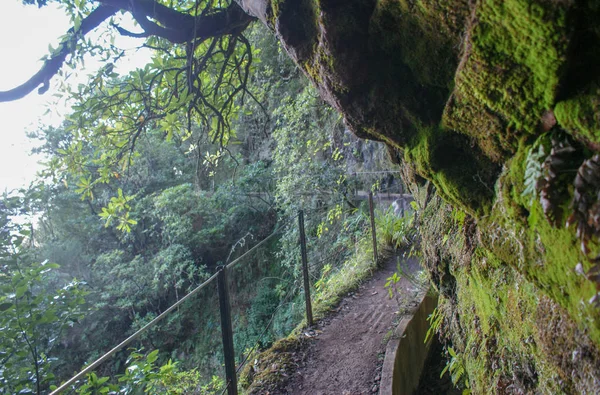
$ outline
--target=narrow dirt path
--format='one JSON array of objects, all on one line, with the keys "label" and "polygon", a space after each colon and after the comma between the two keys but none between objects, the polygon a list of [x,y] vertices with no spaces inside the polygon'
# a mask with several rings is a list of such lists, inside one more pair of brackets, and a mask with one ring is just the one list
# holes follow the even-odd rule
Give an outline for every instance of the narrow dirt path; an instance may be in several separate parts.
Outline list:
[{"label": "narrow dirt path", "polygon": [[[348,395],[378,393],[380,376],[386,342],[392,333],[393,325],[400,316],[416,308],[417,293],[412,284],[403,277],[398,285],[400,303],[394,299],[390,299],[387,291],[384,287],[386,281],[396,270],[396,257],[394,256],[353,294],[346,297],[339,305],[336,312],[318,323],[314,331],[307,333],[311,337],[304,362],[284,388],[280,390],[280,394],[325,394]],[[411,258],[401,263],[405,270],[412,274],[419,269],[418,261]]]}]

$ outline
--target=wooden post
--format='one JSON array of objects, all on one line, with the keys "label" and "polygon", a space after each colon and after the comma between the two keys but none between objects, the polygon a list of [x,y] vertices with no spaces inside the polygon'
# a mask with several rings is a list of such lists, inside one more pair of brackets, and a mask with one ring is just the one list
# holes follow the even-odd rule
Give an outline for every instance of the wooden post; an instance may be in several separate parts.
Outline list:
[{"label": "wooden post", "polygon": [[306,308],[307,323],[309,327],[313,325],[312,306],[311,305],[310,288],[308,268],[306,245],[306,241],[304,223],[304,214],[302,209],[298,213],[298,217],[300,237],[302,264],[303,275],[304,289]]},{"label": "wooden post", "polygon": [[228,395],[237,395],[237,381],[235,365],[235,358],[233,342],[233,336],[230,306],[229,295],[227,283],[226,266],[224,266],[219,270],[217,278],[219,303],[221,320],[221,328],[223,344],[227,391]]},{"label": "wooden post", "polygon": [[377,243],[376,234],[376,232],[375,219],[374,214],[373,193],[369,192],[368,198],[369,202],[369,207],[371,227],[372,236],[373,250],[374,261],[376,265],[378,261]]}]

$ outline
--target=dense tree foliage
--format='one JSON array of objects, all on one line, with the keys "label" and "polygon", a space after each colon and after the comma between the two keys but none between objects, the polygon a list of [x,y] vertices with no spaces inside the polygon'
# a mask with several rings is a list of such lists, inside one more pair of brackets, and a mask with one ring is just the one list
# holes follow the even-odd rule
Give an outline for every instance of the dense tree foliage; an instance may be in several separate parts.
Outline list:
[{"label": "dense tree foliage", "polygon": [[0,207],[2,237],[0,243],[0,329],[2,333],[0,344],[0,393],[39,393],[55,379],[54,370],[58,362],[55,349],[59,347],[66,331],[83,317],[86,292],[79,281],[75,279],[64,284],[57,285],[56,270],[59,266],[46,260],[42,262],[37,261],[27,246],[31,241],[31,232],[12,222],[10,218],[15,212],[15,206],[21,202],[5,197]]},{"label": "dense tree foliage", "polygon": [[[56,2],[69,14],[73,27],[62,37],[58,48],[52,48],[41,70],[26,82],[12,90],[0,93],[0,100],[15,100],[27,94],[41,85],[40,92],[47,90],[49,82],[56,74],[61,80],[84,64],[84,58],[89,54],[101,59],[104,64],[88,82],[77,86],[63,85],[59,92],[72,106],[72,112],[64,126],[70,137],[52,163],[54,169],[75,175],[79,193],[91,199],[94,185],[109,183],[121,177],[134,158],[136,144],[150,129],[164,134],[167,141],[175,137],[184,140],[206,139],[223,149],[236,135],[232,126],[243,102],[257,99],[249,85],[254,50],[244,34],[253,18],[244,12],[237,3],[207,0],[169,2],[152,0],[36,1],[23,1],[40,6]],[[114,65],[125,53],[114,44],[115,35],[140,37],[140,45],[154,50],[151,61],[143,68],[121,77],[113,71]],[[126,197],[116,197],[115,201],[109,201],[105,213],[106,219],[118,221],[120,228],[127,229],[130,223],[127,217]],[[202,161],[215,162],[221,152],[200,151],[200,144],[190,144],[189,149]],[[120,26],[134,21],[140,33],[133,33]]]},{"label": "dense tree foliage", "polygon": [[[136,100],[146,100],[170,84],[178,85],[179,72],[161,61],[184,62],[157,49],[154,66],[122,76],[103,70],[103,78],[66,93],[75,99],[73,109],[59,128],[42,128],[30,135],[39,141],[37,152],[45,156],[47,165],[37,181],[27,189],[2,200],[3,231],[13,254],[27,256],[27,276],[21,281],[36,292],[17,297],[34,297],[43,322],[29,319],[28,326],[48,325],[48,334],[38,333],[36,353],[20,354],[19,361],[3,369],[7,393],[21,387],[39,393],[56,384],[154,318],[211,275],[219,265],[232,261],[272,232],[276,225],[282,233],[232,273],[232,284],[236,351],[241,362],[256,345],[263,347],[289,332],[304,316],[300,306],[297,210],[306,210],[312,275],[316,280],[329,273],[352,253],[352,246],[363,230],[365,213],[353,196],[356,189],[370,187],[380,175],[351,176],[352,172],[384,169],[388,162],[380,145],[358,141],[345,129],[338,115],[322,103],[315,91],[285,56],[269,32],[257,25],[246,32],[255,63],[243,89],[247,93],[231,99],[228,116],[190,112],[190,101],[152,97],[153,104],[165,99],[171,108],[161,117],[141,119]],[[113,361],[104,365],[78,390],[83,394],[116,385],[126,391],[168,387],[175,391],[209,391],[221,385],[212,376],[219,373],[222,358],[214,289],[208,289],[193,302],[185,304],[142,337],[135,346],[162,351],[151,355],[119,353]],[[9,221],[25,214],[33,218],[33,233],[20,237]],[[133,85],[158,83],[145,99]],[[17,313],[7,288],[0,307]],[[222,78],[219,67],[202,71],[209,80]],[[7,264],[3,280],[14,279],[15,268]],[[227,100],[227,92],[214,93],[214,100]],[[132,360],[139,369],[135,375],[126,367]],[[47,305],[57,294],[62,304]],[[175,387],[174,380],[190,386]],[[31,329],[24,328],[23,342]]]}]

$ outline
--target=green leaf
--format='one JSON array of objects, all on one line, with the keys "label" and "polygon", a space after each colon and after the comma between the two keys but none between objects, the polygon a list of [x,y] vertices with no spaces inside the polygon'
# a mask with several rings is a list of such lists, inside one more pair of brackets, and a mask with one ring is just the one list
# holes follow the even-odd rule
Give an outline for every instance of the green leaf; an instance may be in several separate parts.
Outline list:
[{"label": "green leaf", "polygon": [[158,356],[158,354],[159,350],[155,350],[148,354],[148,355],[146,359],[148,363],[153,363],[157,360]]},{"label": "green leaf", "polygon": [[16,297],[19,298],[23,296],[28,289],[28,287],[27,285],[23,285],[16,288]]}]

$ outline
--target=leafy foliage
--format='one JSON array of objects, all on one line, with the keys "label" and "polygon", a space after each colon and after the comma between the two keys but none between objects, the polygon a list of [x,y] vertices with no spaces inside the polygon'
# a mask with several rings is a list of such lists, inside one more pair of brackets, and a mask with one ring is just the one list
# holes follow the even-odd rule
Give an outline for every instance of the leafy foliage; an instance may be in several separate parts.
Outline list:
[{"label": "leafy foliage", "polygon": [[555,225],[561,222],[562,212],[561,205],[568,195],[568,190],[567,186],[570,179],[570,174],[576,165],[578,158],[578,151],[571,138],[559,130],[554,130],[540,136],[530,149],[526,161],[524,181],[525,188],[521,196],[531,196],[531,204],[537,197],[548,221]]},{"label": "leafy foliage", "polygon": [[524,177],[524,191],[522,192],[522,196],[531,196],[531,205],[538,196],[537,187],[538,180],[542,177],[542,164],[547,155],[545,151],[545,145],[539,143],[542,139],[540,138],[530,149],[527,156]]},{"label": "leafy foliage", "polygon": [[208,384],[202,385],[200,376],[196,370],[184,371],[180,370],[177,363],[170,360],[160,366],[158,362],[158,349],[145,355],[138,351],[133,351],[129,356],[125,373],[118,377],[118,384],[111,384],[108,377],[99,377],[94,373],[90,373],[84,383],[77,388],[76,393],[82,395],[105,394],[125,394],[130,395],[148,393],[152,394],[167,393],[177,395],[192,394],[210,394],[219,393],[223,387],[223,381],[214,376]]},{"label": "leafy foliage", "polygon": [[401,279],[401,278],[396,271],[392,276],[388,277],[384,286],[384,289],[387,289],[389,298],[393,298],[394,292],[394,287]]},{"label": "leafy foliage", "polygon": [[[371,253],[364,231],[366,211],[352,196],[356,188],[369,188],[372,179],[364,177],[360,183],[349,178],[345,158],[352,158],[354,169],[375,170],[387,169],[380,146],[359,142],[343,128],[339,116],[322,102],[267,32],[254,28],[245,33],[258,46],[250,54],[242,36],[203,41],[191,57],[188,48],[155,37],[146,41],[158,48],[151,65],[125,76],[116,74],[109,63],[87,84],[63,91],[74,104],[73,111],[59,128],[43,128],[31,135],[42,143],[36,150],[48,159],[40,180],[24,192],[17,205],[38,218],[35,234],[26,239],[28,256],[60,262],[52,277],[34,287],[39,294],[62,288],[75,275],[85,282],[90,313],[75,326],[65,328],[54,341],[55,346],[41,370],[49,372],[43,386],[58,383],[162,312],[208,276],[219,265],[233,260],[270,233],[278,218],[291,218],[279,239],[265,245],[231,280],[237,296],[234,301],[238,362],[247,357],[250,346],[266,347],[277,337],[285,335],[302,320],[298,290],[299,260],[297,224],[294,220],[298,209],[305,209],[311,277],[319,281],[314,303],[325,310],[371,270],[371,260],[349,259],[356,250],[363,258]],[[161,350],[147,356],[133,353],[128,362],[122,352],[80,384],[79,393],[117,392],[130,393],[179,393],[208,392],[220,386],[218,379],[207,381],[222,364],[214,297],[208,288],[192,303],[186,303],[141,338],[136,346]],[[86,17],[88,2],[76,2],[69,7],[75,18]],[[191,62],[207,62],[191,65],[198,73],[191,89],[186,78]],[[256,69],[238,92],[240,78],[250,71],[250,55]],[[190,96],[201,85],[203,98]],[[259,52],[265,52],[264,63],[256,62]],[[211,9],[216,3],[196,2]],[[12,230],[1,228],[3,236]]]},{"label": "leafy foliage", "polygon": [[469,385],[466,373],[464,362],[461,355],[457,353],[452,347],[448,347],[447,350],[451,358],[439,376],[442,377],[447,371],[451,375],[452,383],[456,386],[463,386],[467,388],[463,391],[463,395],[467,395],[470,394]]},{"label": "leafy foliage", "polygon": [[377,229],[377,237],[380,238],[384,245],[388,245],[393,246],[397,249],[410,245],[416,236],[416,229],[414,225],[414,214],[410,211],[406,211],[403,216],[397,216],[394,212],[393,208],[391,206],[385,211],[376,210],[375,220]]},{"label": "leafy foliage", "polygon": [[430,341],[435,333],[439,333],[442,326],[444,320],[444,316],[440,309],[437,306],[432,313],[426,318],[429,323],[429,327],[426,334],[424,341],[426,343]]},{"label": "leafy foliage", "polygon": [[48,286],[56,282],[55,273],[59,266],[48,261],[38,262],[27,253],[26,246],[31,233],[22,229],[19,225],[13,225],[8,237],[0,239],[0,326],[2,333],[0,340],[0,393],[40,394],[55,377],[53,371],[59,362],[53,355],[56,348],[63,347],[60,343],[62,334],[82,319],[86,311],[84,298],[87,294],[81,282],[75,279],[63,285]]}]

